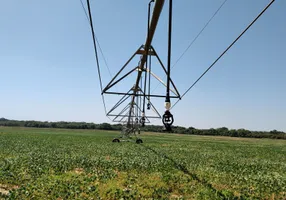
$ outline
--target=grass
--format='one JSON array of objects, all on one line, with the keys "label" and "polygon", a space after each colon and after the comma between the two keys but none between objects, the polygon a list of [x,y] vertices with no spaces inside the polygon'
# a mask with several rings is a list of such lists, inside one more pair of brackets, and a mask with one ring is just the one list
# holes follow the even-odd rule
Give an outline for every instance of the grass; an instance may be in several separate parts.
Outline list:
[{"label": "grass", "polygon": [[280,140],[239,138],[206,136],[197,136],[170,134],[147,133],[142,135],[144,143],[139,145],[131,142],[112,143],[111,140],[119,133],[93,130],[43,129],[0,127],[0,198],[15,199],[140,199],[286,199],[286,140]]}]

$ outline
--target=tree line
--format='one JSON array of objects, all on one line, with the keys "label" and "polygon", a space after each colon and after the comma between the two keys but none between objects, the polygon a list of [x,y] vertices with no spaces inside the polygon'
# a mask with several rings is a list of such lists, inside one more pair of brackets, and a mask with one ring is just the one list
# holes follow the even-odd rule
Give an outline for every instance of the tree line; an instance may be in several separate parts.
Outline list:
[{"label": "tree line", "polygon": [[[286,139],[286,133],[281,131],[274,130],[270,131],[252,131],[244,129],[229,129],[225,127],[219,128],[213,129],[215,128],[207,129],[197,129],[193,127],[188,128],[180,126],[173,126],[173,133],[195,135],[202,135],[225,136],[238,137],[261,138],[284,139]],[[47,128],[55,128],[78,129],[87,129],[110,130],[119,131],[123,128],[121,124],[115,124],[103,123],[99,124],[82,122],[66,122],[62,121],[58,122],[27,121],[11,120],[3,118],[0,118],[0,126],[13,126],[24,127]],[[162,126],[156,125],[147,125],[141,128],[142,131],[155,132],[164,132]]]}]

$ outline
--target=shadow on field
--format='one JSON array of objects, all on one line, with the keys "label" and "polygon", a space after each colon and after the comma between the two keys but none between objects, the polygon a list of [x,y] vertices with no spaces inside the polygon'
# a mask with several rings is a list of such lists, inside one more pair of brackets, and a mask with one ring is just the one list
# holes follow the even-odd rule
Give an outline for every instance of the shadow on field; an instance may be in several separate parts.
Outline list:
[{"label": "shadow on field", "polygon": [[219,196],[220,198],[225,199],[225,195],[220,191],[214,188],[211,183],[209,183],[205,180],[204,179],[200,179],[195,173],[191,173],[185,166],[177,162],[172,158],[165,154],[161,152],[156,151],[156,150],[151,148],[151,147],[142,144],[140,145],[146,149],[151,151],[155,154],[159,156],[162,156],[163,158],[168,160],[172,162],[173,166],[177,169],[181,171],[185,174],[189,176],[194,180],[206,187]]}]

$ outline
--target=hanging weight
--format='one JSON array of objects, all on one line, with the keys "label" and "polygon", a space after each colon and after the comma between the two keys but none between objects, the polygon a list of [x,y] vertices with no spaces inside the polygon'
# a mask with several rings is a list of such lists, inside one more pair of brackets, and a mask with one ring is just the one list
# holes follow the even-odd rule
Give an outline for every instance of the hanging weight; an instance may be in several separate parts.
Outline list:
[{"label": "hanging weight", "polygon": [[167,111],[166,109],[165,113],[162,118],[162,121],[167,131],[172,131],[171,128],[172,123],[173,125],[174,120],[173,116],[168,109]]},{"label": "hanging weight", "polygon": [[147,110],[150,110],[151,106],[151,104],[149,103],[147,103]]},{"label": "hanging weight", "polygon": [[145,120],[146,122],[145,117],[141,117],[140,122],[143,128],[145,125]]}]

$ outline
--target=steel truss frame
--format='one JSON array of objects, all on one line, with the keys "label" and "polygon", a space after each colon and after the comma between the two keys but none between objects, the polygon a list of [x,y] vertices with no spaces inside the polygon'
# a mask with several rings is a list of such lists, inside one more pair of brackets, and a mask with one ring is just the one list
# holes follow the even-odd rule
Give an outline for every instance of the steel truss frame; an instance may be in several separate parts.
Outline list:
[{"label": "steel truss frame", "polygon": [[[152,42],[157,25],[165,0],[151,0],[149,4],[148,15],[148,28],[147,37],[144,45],[141,45],[123,66],[102,91],[102,94],[122,95],[119,101],[107,112],[107,116],[113,117],[113,122],[124,122],[125,125],[122,131],[122,135],[120,138],[125,138],[129,139],[133,133],[137,138],[136,142],[138,143],[142,143],[142,139],[138,139],[136,134],[140,132],[140,123],[143,127],[146,123],[150,123],[150,118],[162,118],[155,106],[151,103],[151,98],[165,98],[167,103],[167,99],[174,98],[180,99],[181,97],[170,75],[170,60],[168,60],[168,68],[166,68],[152,45]],[[118,92],[112,91],[112,88],[126,78],[132,74],[137,72],[137,76],[135,84],[126,92]],[[167,91],[165,95],[155,94],[151,94],[150,87],[150,82],[151,76],[158,80],[162,84],[163,84]],[[167,82],[166,84],[156,75],[152,72],[151,67],[152,57],[156,58],[160,66],[167,78]],[[140,61],[136,67],[121,75],[122,72],[135,57],[136,55],[140,55]],[[155,2],[151,20],[150,19],[150,6],[152,2]],[[148,110],[152,109],[154,114],[146,116],[145,113],[145,106]],[[130,101],[121,111],[117,111],[120,106],[124,105],[129,99]],[[149,75],[149,89],[147,93],[147,75]],[[166,118],[165,113],[162,120],[164,124]],[[118,138],[114,138],[115,142],[119,142]],[[169,45],[170,43],[170,33],[169,35]],[[168,51],[168,53],[168,59],[170,56]],[[169,46],[169,51],[170,51],[170,44]]]}]

